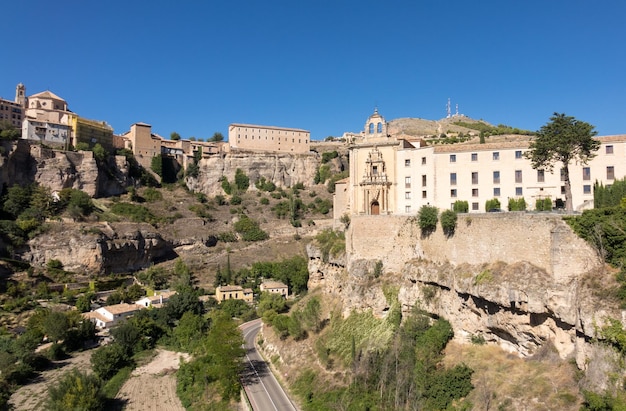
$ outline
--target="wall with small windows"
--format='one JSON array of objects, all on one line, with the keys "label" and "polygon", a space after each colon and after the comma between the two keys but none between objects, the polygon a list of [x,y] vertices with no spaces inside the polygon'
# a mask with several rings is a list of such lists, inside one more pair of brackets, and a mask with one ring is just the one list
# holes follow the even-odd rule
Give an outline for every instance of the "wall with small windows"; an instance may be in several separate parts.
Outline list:
[{"label": "wall with small windows", "polygon": [[228,140],[230,147],[234,149],[277,152],[300,153],[308,153],[310,150],[310,132],[305,130],[300,129],[244,124],[233,124],[229,125]]}]

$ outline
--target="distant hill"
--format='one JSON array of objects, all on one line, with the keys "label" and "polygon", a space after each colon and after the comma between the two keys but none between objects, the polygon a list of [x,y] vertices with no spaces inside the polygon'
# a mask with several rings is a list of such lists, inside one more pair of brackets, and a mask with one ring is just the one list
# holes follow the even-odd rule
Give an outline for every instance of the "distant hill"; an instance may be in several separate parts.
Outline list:
[{"label": "distant hill", "polygon": [[531,135],[535,133],[504,125],[493,125],[483,120],[476,120],[462,115],[436,120],[429,120],[417,118],[400,118],[389,121],[389,134],[399,137],[417,137],[429,139],[434,138],[438,138],[444,135],[447,137],[457,137],[461,135],[467,138],[478,137],[482,131],[485,137],[497,135]]}]

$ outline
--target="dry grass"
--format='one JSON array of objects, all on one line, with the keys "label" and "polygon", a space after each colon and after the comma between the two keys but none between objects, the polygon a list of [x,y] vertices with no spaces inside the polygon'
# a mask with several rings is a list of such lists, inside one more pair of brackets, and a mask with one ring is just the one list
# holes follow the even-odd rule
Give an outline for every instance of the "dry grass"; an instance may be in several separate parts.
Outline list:
[{"label": "dry grass", "polygon": [[445,365],[450,366],[464,362],[475,371],[472,380],[475,388],[466,399],[474,405],[473,410],[517,409],[522,410],[579,410],[582,400],[575,377],[576,373],[573,365],[560,359],[556,353],[548,347],[543,349],[532,359],[522,359],[513,354],[507,353],[495,346],[468,345],[451,342],[446,349]]}]

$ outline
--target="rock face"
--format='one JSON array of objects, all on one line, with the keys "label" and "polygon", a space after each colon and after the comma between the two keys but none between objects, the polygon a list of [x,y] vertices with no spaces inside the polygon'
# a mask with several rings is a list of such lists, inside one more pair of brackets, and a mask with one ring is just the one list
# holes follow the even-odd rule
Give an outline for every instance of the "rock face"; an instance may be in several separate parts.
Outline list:
[{"label": "rock face", "polygon": [[93,197],[104,197],[124,193],[129,181],[129,168],[125,157],[121,156],[110,157],[108,164],[98,165],[91,151],[76,152],[51,150],[37,145],[31,145],[25,140],[2,142],[2,153],[0,157],[0,184],[8,186],[15,184],[25,185],[35,182],[41,185],[49,187],[52,191],[67,188],[73,188],[82,190]]},{"label": "rock face", "polygon": [[300,182],[312,185],[319,162],[317,154],[263,153],[238,151],[220,156],[216,156],[200,160],[199,165],[199,174],[197,178],[187,178],[186,184],[191,190],[213,196],[223,193],[221,186],[221,178],[226,177],[232,183],[237,169],[241,169],[250,178],[250,189],[255,190],[254,183],[262,177],[280,187],[288,187]]},{"label": "rock face", "polygon": [[[592,373],[593,369],[617,371],[613,354],[591,343],[598,329],[608,318],[623,319],[622,311],[610,305],[590,284],[596,281],[608,283],[612,277],[605,269],[595,250],[574,234],[560,216],[550,214],[500,213],[496,215],[473,215],[459,218],[455,234],[448,238],[439,230],[424,239],[414,218],[382,216],[354,216],[346,236],[346,256],[325,263],[314,247],[309,247],[310,288],[321,287],[323,291],[341,297],[345,316],[353,310],[369,310],[381,317],[385,316],[389,308],[382,291],[382,283],[398,286],[398,298],[406,314],[417,304],[427,311],[447,319],[453,327],[457,341],[469,343],[476,336],[521,356],[529,356],[546,343],[552,343],[561,357],[575,359],[579,367]],[[600,391],[611,386],[610,372],[597,373],[585,384]],[[373,274],[377,260],[383,263],[383,275],[376,279]]]},{"label": "rock face", "polygon": [[89,225],[89,229],[82,227],[80,223],[59,223],[52,225],[50,232],[32,239],[29,243],[29,248],[22,256],[23,260],[35,265],[45,266],[46,262],[52,259],[60,260],[66,270],[81,273],[91,274],[132,272],[148,267],[154,262],[171,257],[174,252],[171,243],[164,240],[155,228],[148,224],[142,223],[116,223],[112,224],[104,223],[98,226]]}]

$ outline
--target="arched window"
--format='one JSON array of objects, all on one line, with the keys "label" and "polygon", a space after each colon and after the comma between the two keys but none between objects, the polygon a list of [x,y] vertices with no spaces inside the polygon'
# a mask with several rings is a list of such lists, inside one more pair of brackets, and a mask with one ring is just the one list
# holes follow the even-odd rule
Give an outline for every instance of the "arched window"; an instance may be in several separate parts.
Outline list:
[{"label": "arched window", "polygon": [[371,123],[369,125],[369,134],[375,133],[374,132],[374,125],[375,124]]},{"label": "arched window", "polygon": [[377,125],[377,133],[382,133],[382,122],[379,122]]}]

